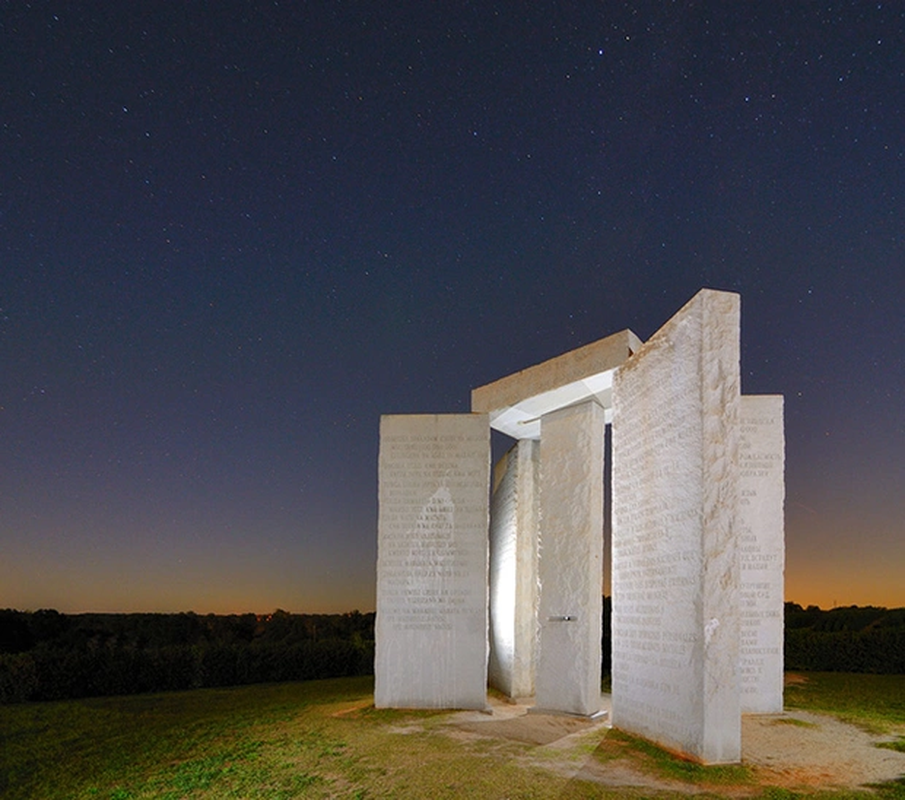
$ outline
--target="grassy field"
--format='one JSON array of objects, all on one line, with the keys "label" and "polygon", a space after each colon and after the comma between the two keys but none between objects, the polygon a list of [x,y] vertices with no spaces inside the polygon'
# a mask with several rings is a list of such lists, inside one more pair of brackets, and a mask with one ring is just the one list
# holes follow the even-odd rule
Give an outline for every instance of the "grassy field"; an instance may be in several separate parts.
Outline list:
[{"label": "grassy field", "polygon": [[[25,798],[104,798],[288,798],[465,797],[504,798],[679,797],[690,791],[705,797],[735,796],[780,799],[800,796],[786,790],[759,787],[754,773],[746,766],[705,768],[681,761],[642,741],[614,731],[579,736],[567,750],[510,740],[450,735],[447,712],[377,711],[372,706],[373,682],[369,677],[0,707],[0,796],[6,800]],[[787,691],[787,705],[834,713],[874,731],[905,731],[905,676],[817,675]],[[642,772],[687,788],[669,792],[605,787],[581,777],[580,765],[592,761],[599,767],[629,759]],[[882,798],[905,798],[905,783],[890,783],[879,790]],[[817,794],[821,797],[877,797],[869,792]]]},{"label": "grassy field", "polygon": [[880,675],[841,673],[807,673],[807,681],[786,686],[784,694],[784,703],[787,708],[798,708],[830,713],[845,721],[876,733],[888,733],[905,727],[905,675]]}]

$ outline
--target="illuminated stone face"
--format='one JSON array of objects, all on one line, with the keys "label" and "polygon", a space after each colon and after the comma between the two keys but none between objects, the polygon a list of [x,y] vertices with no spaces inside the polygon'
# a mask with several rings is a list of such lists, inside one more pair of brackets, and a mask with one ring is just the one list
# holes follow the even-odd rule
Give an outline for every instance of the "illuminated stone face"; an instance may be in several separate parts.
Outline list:
[{"label": "illuminated stone face", "polygon": [[783,711],[784,559],[784,462],[783,397],[775,396],[742,396],[740,415],[739,471],[740,491],[738,513],[739,517],[740,607],[740,670],[742,713],[778,713]]},{"label": "illuminated stone face", "polygon": [[487,662],[487,543],[490,452],[489,425],[486,415],[392,415],[381,418],[379,475],[378,562],[375,676],[375,704],[379,707],[446,708],[484,708],[486,704]]},{"label": "illuminated stone face", "polygon": [[495,466],[491,504],[490,545],[490,643],[489,684],[511,698],[529,698],[535,692],[537,567],[538,442],[525,439],[516,443]]},{"label": "illuminated stone face", "polygon": [[[471,391],[473,415],[441,417],[385,417],[381,423],[376,698],[378,705],[475,708],[483,705],[483,677],[511,698],[535,695],[536,709],[588,716],[599,710],[605,424],[612,423],[613,724],[707,763],[728,763],[740,759],[740,712],[782,710],[783,458],[782,397],[740,397],[739,339],[740,301],[736,294],[702,289],[645,344],[628,329]],[[489,529],[486,514],[488,425],[518,441],[495,467]]]},{"label": "illuminated stone face", "polygon": [[592,717],[600,711],[604,463],[604,411],[594,401],[588,401],[580,405],[553,412],[542,418],[540,452],[541,468],[540,597],[538,613],[539,639],[536,702],[538,708]]},{"label": "illuminated stone face", "polygon": [[608,423],[612,402],[612,384],[614,371],[634,352],[641,346],[641,340],[631,331],[627,329],[486,385],[472,390],[472,411],[476,413],[489,413],[492,428],[516,439],[541,439],[541,420],[544,415],[591,400],[598,404],[606,413]]},{"label": "illuminated stone face", "polygon": [[737,294],[702,291],[675,315],[617,372],[614,382],[613,440],[612,653],[613,724],[709,763],[737,762],[740,757],[738,558],[737,546],[739,363],[739,306]]}]

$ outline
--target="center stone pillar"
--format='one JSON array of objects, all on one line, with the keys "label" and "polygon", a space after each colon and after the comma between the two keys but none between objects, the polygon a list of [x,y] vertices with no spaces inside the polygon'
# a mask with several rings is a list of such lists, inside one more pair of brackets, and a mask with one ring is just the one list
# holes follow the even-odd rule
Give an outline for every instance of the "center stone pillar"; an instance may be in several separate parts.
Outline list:
[{"label": "center stone pillar", "polygon": [[536,680],[536,712],[549,711],[590,716],[601,710],[601,659],[604,451],[605,418],[603,409],[593,400],[544,415],[541,424],[540,459],[540,552],[538,568],[540,589],[538,621],[539,625],[539,647]]},{"label": "center stone pillar", "polygon": [[490,656],[488,674],[490,685],[512,699],[531,697],[535,692],[537,625],[537,513],[539,441],[522,438],[494,467],[490,517]]}]

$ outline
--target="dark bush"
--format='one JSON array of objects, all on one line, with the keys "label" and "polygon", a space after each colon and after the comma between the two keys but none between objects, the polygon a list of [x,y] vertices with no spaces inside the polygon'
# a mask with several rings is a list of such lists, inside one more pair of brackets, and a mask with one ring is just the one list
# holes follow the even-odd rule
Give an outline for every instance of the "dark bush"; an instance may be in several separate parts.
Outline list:
[{"label": "dark bush", "polygon": [[845,630],[833,632],[822,630],[801,629],[785,630],[785,668],[812,671],[860,672],[882,674],[905,674],[905,630],[879,627],[854,632]]},{"label": "dark bush", "polygon": [[37,686],[37,671],[33,657],[27,653],[18,653],[16,654],[0,654],[0,704],[20,703],[33,699]]},{"label": "dark bush", "polygon": [[2,609],[0,613],[0,654],[7,653],[18,653],[30,650],[34,643],[32,632],[26,615],[12,609]]}]

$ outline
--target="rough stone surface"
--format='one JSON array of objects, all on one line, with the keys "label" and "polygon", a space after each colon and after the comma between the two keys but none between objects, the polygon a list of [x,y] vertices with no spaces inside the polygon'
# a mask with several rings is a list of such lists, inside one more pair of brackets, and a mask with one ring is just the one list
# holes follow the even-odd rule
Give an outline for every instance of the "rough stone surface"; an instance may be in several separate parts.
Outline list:
[{"label": "rough stone surface", "polygon": [[489,684],[513,700],[534,695],[534,681],[536,668],[537,612],[537,512],[538,442],[522,439],[495,464],[491,504],[490,541],[490,647]]},{"label": "rough stone surface", "polygon": [[377,707],[482,709],[486,706],[487,640],[488,519],[490,463],[490,429],[487,415],[383,415],[380,428],[375,698]]},{"label": "rough stone surface", "polygon": [[734,294],[703,289],[618,370],[614,378],[613,449],[613,545],[612,554],[613,724],[707,763],[730,763],[740,759],[738,561],[737,554],[739,361],[739,297]]},{"label": "rough stone surface", "polygon": [[541,505],[539,575],[540,579],[538,667],[536,681],[536,706],[539,711],[554,711],[582,715],[592,715],[600,711],[604,460],[604,410],[594,401],[544,415],[541,425],[540,460]]},{"label": "rough stone surface", "polygon": [[784,444],[782,395],[741,396],[740,420],[739,467],[740,495],[739,500],[740,620],[740,670],[742,711],[748,713],[778,713],[783,710],[784,572]]},{"label": "rough stone surface", "polygon": [[612,372],[642,345],[640,339],[628,329],[602,339],[472,390],[472,412],[489,413],[492,427],[516,439],[540,438],[540,420],[546,414],[593,399],[606,410],[612,407]]}]

